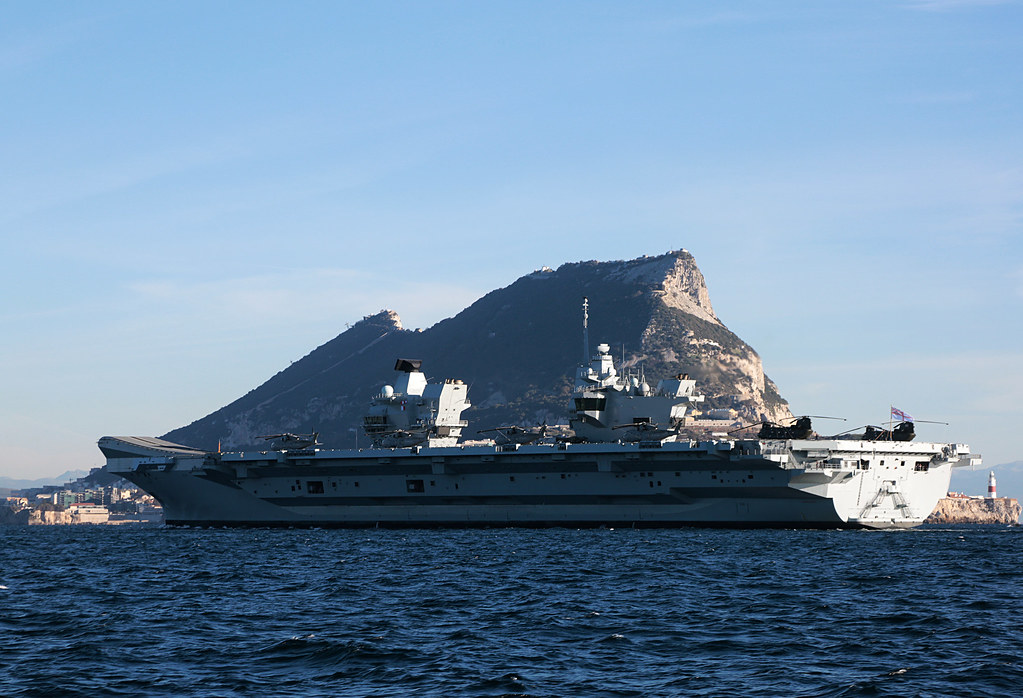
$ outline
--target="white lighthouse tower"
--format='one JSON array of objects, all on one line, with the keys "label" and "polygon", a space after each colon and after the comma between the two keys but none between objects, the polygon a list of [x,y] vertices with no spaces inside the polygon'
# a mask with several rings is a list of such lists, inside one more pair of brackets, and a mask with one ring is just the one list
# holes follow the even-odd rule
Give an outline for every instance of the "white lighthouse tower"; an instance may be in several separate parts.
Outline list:
[{"label": "white lighthouse tower", "polygon": [[992,470],[989,475],[988,484],[987,498],[991,499],[995,499],[997,497],[996,492],[996,478]]}]

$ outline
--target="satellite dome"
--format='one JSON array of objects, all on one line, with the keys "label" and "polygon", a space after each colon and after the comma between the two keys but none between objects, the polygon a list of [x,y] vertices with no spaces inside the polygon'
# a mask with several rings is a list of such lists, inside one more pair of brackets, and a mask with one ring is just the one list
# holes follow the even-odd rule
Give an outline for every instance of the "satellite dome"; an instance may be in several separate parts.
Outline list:
[{"label": "satellite dome", "polygon": [[394,388],[390,385],[384,385],[381,390],[381,396],[388,398],[392,397],[394,394]]}]

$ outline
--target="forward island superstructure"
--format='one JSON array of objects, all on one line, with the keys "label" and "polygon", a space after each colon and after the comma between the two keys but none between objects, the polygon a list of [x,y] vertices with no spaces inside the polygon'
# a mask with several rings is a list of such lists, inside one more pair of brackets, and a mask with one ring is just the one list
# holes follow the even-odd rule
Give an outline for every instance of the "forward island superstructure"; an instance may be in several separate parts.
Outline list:
[{"label": "forward island superstructure", "polygon": [[548,433],[546,427],[511,431],[497,441],[460,443],[468,387],[459,379],[429,383],[418,360],[398,359],[396,380],[373,399],[363,424],[373,446],[355,450],[300,448],[221,453],[195,449],[152,438],[103,436],[98,445],[107,458],[107,470],[131,481],[161,501],[169,525],[398,527],[531,526],[736,526],[900,528],[920,525],[947,491],[952,467],[981,462],[965,444],[912,441],[912,430],[868,430],[854,436],[818,437],[806,417],[789,426],[764,425],[754,438],[709,438],[685,433],[685,416],[703,398],[685,373],[650,387],[642,374],[618,373],[607,344],[600,344],[591,359],[579,367],[571,407],[571,432]]}]

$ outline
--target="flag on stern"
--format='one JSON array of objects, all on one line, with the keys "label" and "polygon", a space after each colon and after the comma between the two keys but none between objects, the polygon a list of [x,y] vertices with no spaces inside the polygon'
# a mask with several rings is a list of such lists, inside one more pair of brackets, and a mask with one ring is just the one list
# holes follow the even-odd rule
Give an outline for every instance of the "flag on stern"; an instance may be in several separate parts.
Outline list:
[{"label": "flag on stern", "polygon": [[891,406],[891,418],[894,420],[908,422],[912,422],[914,421],[912,416],[901,410]]}]

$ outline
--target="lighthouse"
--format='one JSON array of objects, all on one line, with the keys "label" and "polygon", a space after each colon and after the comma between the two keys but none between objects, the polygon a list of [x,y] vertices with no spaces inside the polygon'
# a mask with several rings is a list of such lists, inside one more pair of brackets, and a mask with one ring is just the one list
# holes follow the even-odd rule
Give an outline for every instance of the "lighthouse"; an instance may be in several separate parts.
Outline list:
[{"label": "lighthouse", "polygon": [[996,492],[996,478],[992,470],[989,475],[988,484],[987,498],[991,499],[995,499],[997,497]]}]

